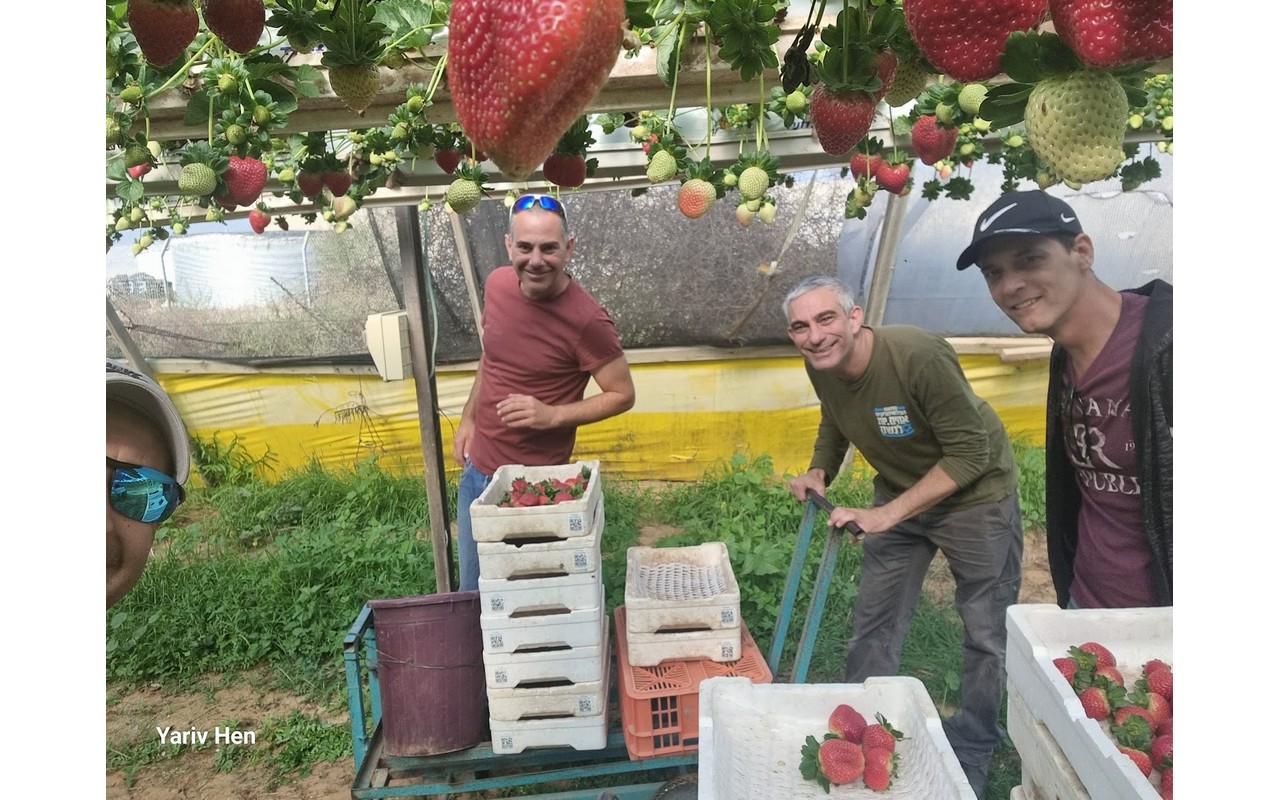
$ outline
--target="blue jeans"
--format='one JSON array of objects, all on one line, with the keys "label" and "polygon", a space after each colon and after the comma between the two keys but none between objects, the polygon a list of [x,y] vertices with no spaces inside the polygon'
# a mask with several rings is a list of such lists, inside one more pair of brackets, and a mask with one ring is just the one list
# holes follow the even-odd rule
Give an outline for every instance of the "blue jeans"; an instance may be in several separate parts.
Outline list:
[{"label": "blue jeans", "polygon": [[473,536],[470,509],[471,503],[481,495],[491,482],[492,476],[479,471],[468,459],[459,480],[457,506],[457,528],[459,575],[459,591],[474,591],[478,589],[479,568],[477,547]]},{"label": "blue jeans", "polygon": [[852,618],[853,634],[849,644],[844,681],[860,683],[870,676],[892,676],[898,674],[901,653],[929,566],[939,548],[944,553],[956,582],[955,605],[964,625],[961,710],[942,724],[960,762],[984,771],[1003,734],[997,725],[1005,687],[1006,611],[1017,600],[1022,578],[1023,531],[1016,491],[1002,501],[946,512],[922,513],[880,534],[868,535],[863,542],[862,574]]}]

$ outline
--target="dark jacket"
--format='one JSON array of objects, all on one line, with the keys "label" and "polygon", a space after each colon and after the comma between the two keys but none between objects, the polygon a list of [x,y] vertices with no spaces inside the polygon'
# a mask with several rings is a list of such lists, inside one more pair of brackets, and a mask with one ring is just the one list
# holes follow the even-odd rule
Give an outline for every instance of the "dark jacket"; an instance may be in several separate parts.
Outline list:
[{"label": "dark jacket", "polygon": [[[1130,292],[1149,297],[1130,375],[1130,408],[1140,473],[1141,511],[1144,530],[1152,551],[1153,579],[1159,605],[1173,604],[1173,445],[1172,441],[1173,409],[1172,383],[1173,377],[1172,285],[1158,279]],[[1077,524],[1081,498],[1073,467],[1067,457],[1059,412],[1067,353],[1056,344],[1051,352],[1046,427],[1046,502],[1048,559],[1059,606],[1066,607],[1073,578],[1073,564],[1078,538]]]}]

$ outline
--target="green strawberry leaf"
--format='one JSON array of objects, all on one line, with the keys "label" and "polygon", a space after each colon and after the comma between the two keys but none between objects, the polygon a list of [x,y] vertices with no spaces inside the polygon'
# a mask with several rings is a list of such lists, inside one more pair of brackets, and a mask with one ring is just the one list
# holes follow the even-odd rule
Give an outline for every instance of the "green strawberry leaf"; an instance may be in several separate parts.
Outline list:
[{"label": "green strawberry leaf", "polygon": [[953,177],[947,183],[944,188],[946,194],[949,199],[960,200],[969,200],[974,189],[974,184],[968,179],[961,177]]},{"label": "green strawberry leaf", "polygon": [[208,124],[210,113],[210,101],[207,93],[203,87],[194,90],[189,99],[184,112],[183,125],[198,127],[202,127]]},{"label": "green strawberry leaf", "polygon": [[1024,31],[1017,31],[1010,34],[1006,40],[1005,48],[1000,58],[1001,69],[1011,79],[1016,82],[1032,84],[1042,79],[1044,75],[1041,60],[1039,42],[1036,34]]},{"label": "green strawberry leaf", "polygon": [[1040,60],[1046,72],[1053,74],[1065,73],[1074,71],[1084,68],[1084,64],[1080,60],[1059,36],[1054,33],[1043,32],[1039,34]]},{"label": "green strawberry leaf", "polygon": [[1026,104],[1033,86],[1022,83],[1010,83],[994,86],[989,90],[980,107],[979,114],[982,118],[990,121],[992,131],[1020,123],[1024,120]]},{"label": "green strawberry leaf", "polygon": [[382,0],[375,5],[374,18],[388,28],[391,32],[390,39],[401,49],[422,49],[431,43],[435,33],[443,26],[443,21],[434,19],[432,4],[424,4],[418,0]]},{"label": "green strawberry leaf", "polygon": [[694,26],[682,22],[678,26],[674,24],[661,25],[654,28],[654,38],[657,44],[656,60],[657,72],[664,85],[671,87],[679,71],[680,59],[693,35]]},{"label": "green strawberry leaf", "polygon": [[[648,0],[625,0],[626,18],[632,29],[636,30],[653,27],[656,23],[653,15],[648,10]],[[669,4],[674,5],[673,1]]]},{"label": "green strawberry leaf", "polygon": [[115,195],[121,199],[129,203],[138,203],[142,200],[144,193],[144,189],[142,181],[138,180],[125,180],[116,184]]}]

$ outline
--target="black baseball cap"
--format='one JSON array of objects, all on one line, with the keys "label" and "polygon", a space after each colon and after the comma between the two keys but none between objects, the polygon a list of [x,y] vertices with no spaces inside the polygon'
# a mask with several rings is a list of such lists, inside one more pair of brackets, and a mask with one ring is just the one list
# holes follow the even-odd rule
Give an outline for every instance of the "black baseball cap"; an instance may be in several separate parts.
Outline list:
[{"label": "black baseball cap", "polygon": [[975,223],[972,241],[957,259],[956,268],[961,271],[974,264],[981,245],[991,237],[1013,234],[1081,234],[1083,230],[1077,214],[1066,202],[1037,189],[1026,191],[1010,191],[1002,195],[983,212]]}]

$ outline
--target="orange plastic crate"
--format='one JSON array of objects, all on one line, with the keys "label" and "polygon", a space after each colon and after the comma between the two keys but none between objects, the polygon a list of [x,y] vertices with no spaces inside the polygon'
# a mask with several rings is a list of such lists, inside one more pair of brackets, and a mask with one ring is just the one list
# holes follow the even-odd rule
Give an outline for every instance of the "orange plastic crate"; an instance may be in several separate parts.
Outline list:
[{"label": "orange plastic crate", "polygon": [[737,661],[720,663],[706,659],[666,660],[655,666],[635,667],[628,662],[626,612],[624,604],[615,608],[615,646],[618,662],[618,695],[623,732],[631,760],[696,751],[698,746],[698,729],[699,688],[702,681],[713,676],[746,677],[755,683],[772,683],[772,674],[764,657],[745,626],[741,625],[742,655]]}]

